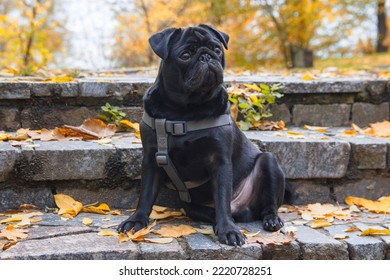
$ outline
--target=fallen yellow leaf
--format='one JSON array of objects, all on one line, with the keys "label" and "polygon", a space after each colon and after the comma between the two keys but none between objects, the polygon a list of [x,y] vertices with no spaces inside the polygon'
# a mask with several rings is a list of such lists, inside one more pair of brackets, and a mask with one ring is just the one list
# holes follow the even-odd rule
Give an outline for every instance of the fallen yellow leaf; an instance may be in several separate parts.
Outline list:
[{"label": "fallen yellow leaf", "polygon": [[38,217],[35,217],[30,219],[30,223],[37,223],[42,221],[42,218]]},{"label": "fallen yellow leaf", "polygon": [[345,234],[336,234],[334,237],[334,239],[344,239],[349,238],[349,235]]},{"label": "fallen yellow leaf", "polygon": [[293,226],[286,226],[288,227],[284,227],[286,228],[284,229],[286,233],[294,233],[294,234],[298,231],[297,227]]},{"label": "fallen yellow leaf", "polygon": [[304,129],[307,130],[314,131],[322,133],[330,132],[328,130],[328,127],[313,126],[305,125],[304,124]]},{"label": "fallen yellow leaf", "polygon": [[44,214],[41,212],[30,212],[28,213],[20,213],[14,214],[10,217],[2,220],[1,219],[0,224],[11,223],[16,223],[24,221],[22,220],[30,219],[35,216],[39,216]]},{"label": "fallen yellow leaf", "polygon": [[97,233],[97,235],[102,236],[117,236],[118,234],[118,232],[110,230],[104,229]]},{"label": "fallen yellow leaf", "polygon": [[345,198],[345,202],[349,205],[353,205],[353,204],[368,210],[369,211],[376,213],[385,213],[389,214],[390,212],[390,196],[384,197],[379,198],[377,201],[373,201],[368,199],[350,196],[349,196]]},{"label": "fallen yellow leaf", "polygon": [[290,232],[285,234],[278,232],[280,231],[272,233],[268,234],[268,233],[263,234],[259,233],[258,235],[252,237],[248,237],[247,240],[247,244],[256,243],[267,245],[285,245],[289,244],[296,239],[295,234]]},{"label": "fallen yellow leaf", "polygon": [[162,225],[160,229],[152,231],[155,233],[161,236],[166,237],[171,237],[176,238],[192,234],[197,232],[193,227],[186,225],[181,225],[177,226],[173,225]]},{"label": "fallen yellow leaf", "polygon": [[126,242],[130,240],[133,241],[139,242],[144,241],[145,236],[150,233],[152,232],[152,228],[157,224],[155,220],[153,223],[152,223],[148,226],[136,232],[134,232],[131,230],[129,231],[125,234],[121,234],[119,237],[119,241],[122,242]]},{"label": "fallen yellow leaf", "polygon": [[140,138],[140,127],[139,123],[133,123],[128,120],[121,120],[119,123],[125,127],[134,129],[135,133],[135,136],[138,138]]},{"label": "fallen yellow leaf", "polygon": [[173,240],[173,238],[144,238],[144,241],[152,243],[161,244],[167,244],[172,242]]},{"label": "fallen yellow leaf", "polygon": [[205,235],[214,235],[214,231],[212,227],[203,228],[199,228],[195,227],[194,228],[196,231]]},{"label": "fallen yellow leaf", "polygon": [[370,124],[371,129],[372,127],[373,132],[373,136],[380,137],[390,137],[390,122],[386,120],[382,122],[379,122]]},{"label": "fallen yellow leaf", "polygon": [[54,195],[56,205],[60,208],[58,214],[61,215],[67,214],[73,217],[75,216],[82,210],[83,206],[81,202],[76,201],[71,197],[67,195],[61,194],[58,194]]},{"label": "fallen yellow leaf", "polygon": [[309,72],[306,72],[302,77],[301,79],[304,80],[316,80],[317,78],[317,77]]},{"label": "fallen yellow leaf", "polygon": [[101,214],[107,214],[111,211],[109,206],[105,203],[103,203],[98,206],[91,206],[93,205],[87,206],[82,208],[82,212],[90,213]]},{"label": "fallen yellow leaf", "polygon": [[244,84],[245,87],[256,91],[261,92],[261,88],[255,84]]},{"label": "fallen yellow leaf", "polygon": [[91,218],[85,217],[84,219],[83,217],[82,223],[87,226],[88,226],[92,225],[93,221]]},{"label": "fallen yellow leaf", "polygon": [[159,220],[174,217],[179,217],[184,216],[182,212],[178,211],[173,211],[159,212],[161,213],[154,211],[156,210],[152,210],[152,211],[149,217],[150,219]]},{"label": "fallen yellow leaf", "polygon": [[[295,220],[291,222],[293,225],[302,225],[306,224],[311,220]],[[313,219],[310,215],[311,219],[312,221]]]},{"label": "fallen yellow leaf", "polygon": [[359,234],[359,236],[377,236],[390,235],[390,229],[382,229],[368,228]]},{"label": "fallen yellow leaf", "polygon": [[286,134],[289,138],[304,139],[305,139],[305,137],[303,133],[299,132],[291,131],[287,131]]},{"label": "fallen yellow leaf", "polygon": [[75,126],[65,125],[64,128],[57,128],[58,131],[65,136],[80,137],[87,140],[99,139],[107,137],[114,135],[117,129],[114,124],[109,124],[107,125],[102,121],[98,119],[88,119],[83,122],[83,124],[79,126]]},{"label": "fallen yellow leaf", "polygon": [[352,124],[352,130],[348,131],[352,134],[354,132],[358,132],[362,134],[374,137],[382,137],[386,138],[390,137],[390,121],[385,120],[381,122],[371,123],[370,123],[368,128],[362,129],[358,126],[356,124]]},{"label": "fallen yellow leaf", "polygon": [[168,207],[161,206],[155,205],[153,205],[152,208],[152,210],[155,210],[157,212],[164,212],[168,210]]},{"label": "fallen yellow leaf", "polygon": [[61,83],[70,82],[74,81],[74,78],[72,77],[66,76],[62,76],[64,77],[50,77],[44,80],[44,82],[50,82]]},{"label": "fallen yellow leaf", "polygon": [[301,216],[303,220],[304,219],[306,221],[310,221],[314,220],[313,215],[312,217],[311,213],[307,212],[302,212]]},{"label": "fallen yellow leaf", "polygon": [[346,232],[351,232],[360,231],[360,229],[356,227],[350,227],[344,230]]},{"label": "fallen yellow leaf", "polygon": [[241,230],[239,231],[247,237],[252,237],[256,236],[262,232],[260,231],[256,232],[252,232],[244,230]]},{"label": "fallen yellow leaf", "polygon": [[326,220],[322,219],[317,219],[319,220],[315,220],[311,223],[310,227],[316,229],[325,227],[330,226],[333,224],[331,223]]},{"label": "fallen yellow leaf", "polygon": [[8,225],[6,228],[0,231],[0,237],[3,237],[9,240],[16,241],[19,239],[24,239],[28,237],[27,232],[26,230],[18,229],[13,226],[15,225]]}]

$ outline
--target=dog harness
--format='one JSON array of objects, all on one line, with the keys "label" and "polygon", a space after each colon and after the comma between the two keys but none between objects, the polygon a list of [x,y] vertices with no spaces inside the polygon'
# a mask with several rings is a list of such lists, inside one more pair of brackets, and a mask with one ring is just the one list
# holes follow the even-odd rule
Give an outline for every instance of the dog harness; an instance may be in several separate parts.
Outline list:
[{"label": "dog harness", "polygon": [[[200,130],[218,127],[222,126],[231,125],[232,121],[230,114],[224,114],[217,117],[193,121],[172,121],[164,119],[158,119],[150,117],[145,111],[143,114],[142,121],[151,128],[156,131],[157,145],[158,150],[155,156],[158,166],[163,168],[172,182],[174,187],[179,193],[180,199],[186,202],[192,202],[189,193],[189,189],[197,187],[208,181],[209,179],[202,182],[195,182],[189,181],[183,182],[175,167],[170,159],[168,151],[168,139],[169,135],[175,137],[184,135],[190,132]],[[166,185],[170,187],[171,183]]]}]

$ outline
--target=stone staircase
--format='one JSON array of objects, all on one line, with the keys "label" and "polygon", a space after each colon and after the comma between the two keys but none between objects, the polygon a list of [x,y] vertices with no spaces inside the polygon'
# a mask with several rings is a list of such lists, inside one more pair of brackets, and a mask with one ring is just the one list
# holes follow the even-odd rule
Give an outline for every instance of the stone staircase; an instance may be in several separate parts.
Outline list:
[{"label": "stone staircase", "polygon": [[[350,195],[376,199],[381,196],[390,194],[390,139],[364,136],[346,137],[340,135],[352,122],[362,127],[374,122],[389,118],[390,82],[362,77],[354,79],[346,78],[323,78],[312,81],[304,81],[296,77],[277,77],[244,76],[226,78],[227,83],[234,81],[248,83],[282,83],[284,95],[272,109],[274,120],[284,120],[289,131],[302,133],[304,137],[293,137],[285,131],[273,132],[245,132],[248,138],[263,150],[275,153],[296,196],[295,205],[319,202],[343,203],[346,196]],[[346,221],[335,221],[332,226],[317,230],[305,225],[297,225],[297,239],[290,244],[281,246],[249,244],[236,248],[217,243],[215,236],[206,236],[199,233],[179,238],[168,244],[154,244],[139,242],[120,243],[117,237],[103,237],[96,234],[108,223],[119,224],[125,217],[121,216],[81,213],[72,220],[64,221],[56,214],[50,212],[42,214],[42,221],[29,229],[28,237],[6,250],[0,252],[0,260],[17,259],[119,259],[150,260],[173,259],[236,259],[329,259],[390,259],[390,238],[386,236],[376,237],[358,236],[359,232],[350,233],[350,239],[336,240],[334,236],[353,226],[363,230],[369,227],[390,228],[389,215],[362,212],[358,220]],[[42,210],[48,207],[55,207],[53,194],[62,193],[70,195],[85,205],[97,202],[107,202],[112,209],[127,209],[135,207],[139,191],[142,154],[142,145],[129,133],[117,133],[111,143],[102,145],[92,141],[42,142],[38,141],[13,147],[10,142],[0,142],[0,212],[16,208],[25,203],[33,204]],[[68,83],[44,83],[37,78],[28,80],[15,78],[0,78],[0,131],[14,131],[21,127],[30,129],[53,128],[64,124],[78,125],[88,118],[95,117],[106,102],[121,107],[132,121],[139,121],[142,114],[142,95],[153,81],[153,77],[138,75],[130,75],[125,77],[106,77],[84,78]],[[181,207],[176,192],[163,188],[156,203],[172,207]],[[291,226],[293,221],[302,218],[296,213],[279,213],[286,226]],[[264,232],[260,222],[239,224],[240,228],[255,232]],[[302,129],[304,124],[310,125],[331,126],[326,134]],[[85,217],[92,218],[94,222],[90,227],[84,226],[81,220]],[[198,227],[205,225],[186,220],[179,223],[188,223]],[[6,224],[0,224],[0,231],[5,228]]]},{"label": "stone staircase", "polygon": [[[304,133],[304,139],[291,138],[286,132],[246,132],[247,136],[263,150],[274,152],[296,194],[296,204],[303,204],[313,202],[342,202],[347,195],[362,196],[373,199],[390,194],[390,140],[384,138],[362,137],[343,137],[338,135],[352,122],[364,127],[369,123],[389,119],[390,82],[386,80],[374,80],[367,78],[324,78],[312,81],[304,81],[296,77],[280,77],[243,76],[226,78],[226,84],[234,81],[248,83],[283,83],[283,96],[272,109],[274,120],[284,120],[289,130]],[[135,139],[129,134],[117,134],[110,145],[103,145],[90,141],[48,142],[34,141],[32,145],[16,147],[7,142],[0,142],[0,210],[16,208],[23,203],[31,203],[40,207],[54,207],[53,193],[65,193],[71,195],[86,204],[98,201],[107,203],[114,208],[129,208],[135,206],[139,185],[142,145],[133,143]],[[70,83],[50,83],[12,78],[0,79],[0,130],[13,131],[21,127],[34,129],[51,128],[65,124],[78,125],[84,120],[96,116],[105,102],[119,106],[126,112],[130,121],[139,121],[142,113],[142,95],[155,78],[139,75],[122,77],[82,78]],[[176,194],[164,189],[158,201],[173,207],[178,204]],[[303,124],[330,126],[330,132],[323,134],[302,129]]]}]

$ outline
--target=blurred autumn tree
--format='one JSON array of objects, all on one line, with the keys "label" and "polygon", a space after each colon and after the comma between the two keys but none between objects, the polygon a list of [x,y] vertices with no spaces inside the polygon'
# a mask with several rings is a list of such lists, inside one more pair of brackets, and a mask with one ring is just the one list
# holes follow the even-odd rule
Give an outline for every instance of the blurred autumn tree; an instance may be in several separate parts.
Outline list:
[{"label": "blurred autumn tree", "polygon": [[389,40],[387,32],[387,23],[386,10],[385,6],[386,2],[385,0],[377,0],[377,34],[377,40],[376,51],[379,52],[387,52],[389,48],[389,44],[387,41]]},{"label": "blurred autumn tree", "polygon": [[[203,23],[210,24],[229,34],[234,39],[229,45],[229,52],[228,63],[238,65],[247,63],[243,58],[242,47],[247,46],[252,42],[251,31],[248,26],[256,11],[249,9],[249,1],[245,1],[235,0],[231,1],[217,0],[210,1],[176,0],[171,1],[161,0],[136,0],[134,3],[134,8],[124,12],[119,12],[117,17],[119,24],[117,30],[116,42],[117,42],[114,53],[115,58],[118,62],[118,66],[145,66],[157,63],[157,56],[154,55],[148,44],[148,39],[151,35],[168,27],[183,27]],[[241,5],[247,2],[247,5]]]},{"label": "blurred autumn tree", "polygon": [[302,60],[299,64],[298,61],[308,53],[320,50],[330,52],[332,48],[344,38],[347,38],[352,32],[353,28],[358,27],[367,16],[366,10],[368,5],[372,5],[369,0],[260,0],[251,2],[259,7],[259,12],[256,18],[258,29],[258,45],[267,48],[262,51],[268,54],[264,57],[276,59],[281,56],[286,67],[303,66]]},{"label": "blurred autumn tree", "polygon": [[16,1],[0,0],[0,67],[14,67],[23,73],[28,74],[38,67],[45,66],[53,60],[53,52],[59,50],[62,46],[62,37],[64,30],[58,22],[53,19],[53,0],[32,0]]},{"label": "blurred autumn tree", "polygon": [[369,0],[249,0],[245,1],[235,0],[231,1],[217,0],[208,1],[178,0],[167,1],[163,0],[135,0],[134,8],[126,12],[118,13],[117,45],[114,53],[119,66],[144,66],[156,63],[157,59],[150,49],[147,40],[152,34],[167,27],[176,26],[186,26],[202,23],[210,24],[229,34],[232,39],[229,44],[228,66],[254,68],[266,62],[274,64],[281,63],[288,67],[303,66],[297,62],[308,54],[319,51],[325,54],[330,54],[339,50],[337,46],[339,42],[352,34],[352,29],[359,25],[367,16],[366,10],[368,6],[377,4]]}]

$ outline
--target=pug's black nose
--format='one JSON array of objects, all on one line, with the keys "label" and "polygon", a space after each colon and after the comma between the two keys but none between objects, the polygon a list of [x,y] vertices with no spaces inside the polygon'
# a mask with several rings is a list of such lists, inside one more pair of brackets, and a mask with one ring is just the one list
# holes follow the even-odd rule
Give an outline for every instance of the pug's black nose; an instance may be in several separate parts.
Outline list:
[{"label": "pug's black nose", "polygon": [[212,60],[212,57],[208,54],[202,54],[199,58],[200,62],[205,63],[210,62],[208,61]]}]

